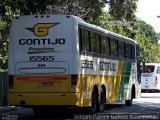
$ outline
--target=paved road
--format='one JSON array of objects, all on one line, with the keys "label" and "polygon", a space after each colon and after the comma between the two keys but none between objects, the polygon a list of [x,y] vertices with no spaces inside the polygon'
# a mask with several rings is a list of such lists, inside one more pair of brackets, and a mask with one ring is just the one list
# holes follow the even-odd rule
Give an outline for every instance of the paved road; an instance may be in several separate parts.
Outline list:
[{"label": "paved road", "polygon": [[133,104],[132,107],[126,107],[126,106],[120,109],[114,110],[114,109],[109,111],[109,112],[120,113],[130,113],[134,114],[132,113],[145,114],[160,114],[160,93],[143,93],[142,92],[141,97],[140,99],[135,99]]},{"label": "paved road", "polygon": [[86,115],[84,110],[77,110],[71,109],[58,111],[52,112],[54,113],[50,116],[43,115],[39,116],[35,116],[32,110],[32,109],[21,108],[17,108],[17,110],[8,112],[4,112],[1,119],[4,120],[11,120],[9,119],[16,120],[47,120],[60,119],[65,120],[82,119],[86,120],[85,119],[91,120],[92,119],[98,120],[99,119],[106,119],[106,120],[110,119],[114,120],[125,119],[133,119],[131,120],[138,119],[142,119],[146,120],[147,119],[156,120],[160,119],[158,115],[160,115],[160,93],[142,93],[140,99],[136,99],[134,100],[134,104],[130,107],[125,106],[123,103],[119,104],[109,105],[107,105],[106,104],[104,113],[100,113],[92,115]]}]

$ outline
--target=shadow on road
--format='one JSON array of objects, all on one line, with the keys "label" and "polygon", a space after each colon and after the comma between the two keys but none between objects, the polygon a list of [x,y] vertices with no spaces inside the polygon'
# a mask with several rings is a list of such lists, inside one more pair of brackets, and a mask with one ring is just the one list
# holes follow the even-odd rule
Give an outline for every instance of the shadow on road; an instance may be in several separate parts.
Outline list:
[{"label": "shadow on road", "polygon": [[[55,112],[55,110],[49,113],[50,114],[45,113],[40,115],[34,115],[29,118],[22,119],[25,120],[29,120],[27,119],[34,120],[51,120],[55,119],[53,120],[69,119],[76,119],[77,116],[84,115],[88,115],[86,109],[76,108],[69,108],[71,109],[56,110]],[[123,107],[126,105],[122,104],[111,104],[113,105],[108,104],[106,105],[105,106],[105,114],[107,114],[107,110],[110,111],[108,110],[113,109]],[[97,114],[99,114],[98,112]]]}]

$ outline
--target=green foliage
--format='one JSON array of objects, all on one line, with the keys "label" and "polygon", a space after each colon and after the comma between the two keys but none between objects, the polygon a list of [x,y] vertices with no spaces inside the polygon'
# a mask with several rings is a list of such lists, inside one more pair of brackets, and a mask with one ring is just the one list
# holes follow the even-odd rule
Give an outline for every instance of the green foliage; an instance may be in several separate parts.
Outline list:
[{"label": "green foliage", "polygon": [[102,7],[104,7],[105,3],[105,1],[103,0],[89,0],[91,1],[85,0],[40,0],[13,0],[15,1],[9,0],[1,0],[0,3],[0,28],[0,70],[6,70],[7,68],[7,51],[6,49],[8,45],[8,40],[9,28],[10,24],[14,17],[18,15],[35,14],[44,14],[48,13],[49,14],[56,13],[56,14],[60,13],[77,15],[78,16],[89,22],[96,24],[98,24],[100,23],[98,18],[101,14]]},{"label": "green foliage", "polygon": [[108,3],[110,7],[109,8],[109,13],[113,16],[115,20],[123,20],[123,19],[127,21],[132,20],[136,19],[135,18],[135,14],[137,6],[137,1],[139,0],[108,0]]},{"label": "green foliage", "polygon": [[[16,0],[12,1],[8,0],[2,0],[0,6],[0,7],[2,10],[0,13],[1,15],[5,15],[5,13],[9,11],[8,10],[9,7],[10,10],[15,13],[17,10],[19,11],[21,15],[32,14],[43,14],[50,13],[48,14],[57,13],[71,14],[79,16],[85,20],[90,22],[94,22],[95,24],[95,21],[98,22],[98,18],[101,13],[101,9],[103,8],[105,4],[105,0],[79,0],[81,1],[77,0]],[[7,8],[3,6],[7,6]]]},{"label": "green foliage", "polygon": [[127,31],[130,27],[131,29],[131,25],[129,24],[124,20],[125,21],[122,21],[118,20],[120,21],[115,21],[112,15],[108,13],[105,11],[103,11],[102,14],[99,19],[100,19],[101,23],[100,21],[101,27],[102,27],[106,29],[117,33],[127,37],[130,37],[131,34]]},{"label": "green foliage", "polygon": [[[138,0],[82,0],[13,0],[15,1],[9,0],[1,0],[0,3],[0,38],[0,71],[5,70],[7,70],[7,51],[8,41],[9,27],[11,22],[16,15],[35,14],[47,14],[45,13],[54,14],[62,13],[65,14],[72,14],[80,17],[88,22],[99,25],[106,29],[131,38],[136,39],[140,46],[141,54],[141,58],[147,62],[160,62],[159,58],[160,58],[157,45],[158,39],[157,35],[152,26],[151,26],[147,24],[143,21],[139,20],[135,17],[135,13],[137,6],[136,4]],[[104,7],[105,3],[108,3],[110,7],[109,8],[109,13],[102,11],[103,6]]]},{"label": "green foliage", "polygon": [[2,48],[1,46],[0,53],[1,53],[0,56],[0,72],[6,71],[7,69],[8,58],[7,51],[7,47],[8,47],[7,43],[3,43]]},{"label": "green foliage", "polygon": [[0,10],[1,8],[0,15],[1,13],[0,20],[0,73],[1,71],[5,71],[7,70],[7,66],[8,62],[7,64],[8,57],[7,53],[8,43],[8,37],[10,24],[16,14],[20,13],[18,12],[20,11],[16,10],[13,11],[11,6],[14,4],[10,4],[13,2],[8,0],[3,0],[1,1],[0,2]]},{"label": "green foliage", "polygon": [[111,14],[107,13],[108,12],[103,11],[102,15],[100,16],[101,26],[106,29],[117,33],[127,37],[131,37],[133,32],[134,36],[134,38],[138,43],[140,47],[141,55],[141,60],[145,61],[146,62],[160,62],[159,57],[160,59],[160,55],[158,51],[158,38],[156,33],[152,26],[151,26],[145,22],[138,19],[137,18],[136,22],[134,23],[134,32],[132,28],[133,28],[130,24],[127,24],[127,21],[124,20],[124,22],[120,21],[115,21]]},{"label": "green foliage", "polygon": [[115,21],[121,21],[123,23],[130,23],[129,26],[123,26],[123,30],[126,34],[127,32],[126,36],[134,39],[135,38],[135,34],[136,34],[134,30],[135,28],[136,30],[134,22],[137,22],[135,21],[136,19],[135,14],[137,6],[137,1],[139,0],[108,0],[109,8],[109,12],[113,17]]},{"label": "green foliage", "polygon": [[137,25],[136,23],[137,27],[136,34],[136,38],[135,38],[139,44],[141,53],[141,59],[145,61],[146,62],[160,62],[159,59],[160,55],[158,51],[158,37],[152,26],[151,26],[145,22],[140,20],[137,20]]},{"label": "green foliage", "polygon": [[51,2],[47,7],[47,11],[48,11],[52,13],[57,13],[55,14],[59,13],[70,14],[78,16],[85,20],[85,21],[96,24],[99,24],[99,19],[98,19],[101,14],[102,10],[102,9],[104,6],[105,5],[104,0],[79,0],[81,1],[77,0],[60,0],[53,3]]}]

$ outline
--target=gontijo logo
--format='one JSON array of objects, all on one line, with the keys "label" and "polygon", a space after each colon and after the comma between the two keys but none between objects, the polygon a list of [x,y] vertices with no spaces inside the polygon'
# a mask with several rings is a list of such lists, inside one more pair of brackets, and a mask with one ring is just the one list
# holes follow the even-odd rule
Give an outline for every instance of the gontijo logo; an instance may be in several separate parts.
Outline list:
[{"label": "gontijo logo", "polygon": [[50,28],[60,23],[37,23],[39,24],[35,24],[34,27],[35,28],[25,28],[28,30],[32,32],[33,32],[33,34],[39,37],[42,37],[48,35],[49,29]]}]

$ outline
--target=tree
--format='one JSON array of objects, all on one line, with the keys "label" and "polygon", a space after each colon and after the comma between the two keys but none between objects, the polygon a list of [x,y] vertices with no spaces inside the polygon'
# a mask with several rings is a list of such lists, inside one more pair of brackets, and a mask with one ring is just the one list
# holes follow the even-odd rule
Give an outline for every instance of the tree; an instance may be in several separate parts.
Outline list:
[{"label": "tree", "polygon": [[0,20],[0,71],[8,70],[7,69],[7,61],[8,57],[7,53],[8,43],[8,36],[10,24],[12,20],[14,15],[18,13],[18,11],[14,11],[14,13],[11,9],[10,2],[7,0],[1,0],[0,3],[0,10],[1,8],[0,15],[1,13]]},{"label": "tree", "polygon": [[0,54],[1,52],[0,57],[0,73],[2,71],[6,71],[7,69],[7,60],[8,62],[7,48],[8,47],[7,43],[3,43],[2,47],[1,45]]},{"label": "tree", "polygon": [[124,19],[128,21],[129,20],[134,20],[136,18],[135,14],[137,6],[137,1],[139,0],[108,0],[107,2],[109,5],[109,13],[113,16],[115,20],[122,20]]},{"label": "tree", "polygon": [[122,21],[122,23],[126,23],[131,25],[127,26],[123,26],[123,30],[127,32],[125,33],[128,33],[128,37],[133,38],[134,40],[135,36],[135,32],[134,29],[136,29],[135,26],[136,19],[135,14],[137,6],[137,1],[139,0],[108,0],[107,2],[109,5],[109,12],[113,17],[115,21]]},{"label": "tree", "polygon": [[152,26],[151,26],[145,22],[141,20],[137,19],[137,24],[136,37],[135,37],[140,46],[141,55],[141,59],[145,61],[146,62],[160,62],[158,58],[160,57],[160,55],[158,51],[158,39],[159,39],[156,32],[155,31]]},{"label": "tree", "polygon": [[71,14],[79,16],[83,19],[93,22],[98,20],[99,15],[101,15],[101,10],[105,5],[105,1],[103,0],[89,0],[91,1],[85,0],[55,0],[57,1],[53,0],[16,0],[12,1],[8,0],[2,0],[0,6],[0,7],[2,10],[0,13],[2,15],[6,15],[3,13],[5,13],[9,10],[4,6],[9,6],[10,10],[14,12],[18,10],[20,10],[20,14],[37,14],[54,13],[60,13]]},{"label": "tree", "polygon": [[[140,47],[141,56],[141,60],[144,60],[146,62],[160,62],[159,58],[160,56],[159,52],[158,51],[158,39],[159,39],[156,32],[155,31],[152,26],[141,20],[136,18],[136,21],[134,25],[136,27],[134,28],[135,34],[135,39],[138,43]],[[100,17],[101,22],[101,26],[106,29],[117,33],[127,37],[130,37],[130,31],[124,30],[124,26],[120,24],[121,21],[117,22],[115,22],[113,16],[110,14],[104,11]],[[116,25],[117,27],[113,26]],[[128,24],[127,27],[129,26]]]},{"label": "tree", "polygon": [[[1,0],[0,3],[0,27],[0,68],[7,69],[3,67],[6,66],[7,66],[7,60],[4,61],[2,60],[7,58],[7,52],[7,51],[2,48],[8,44],[8,40],[9,28],[10,24],[14,17],[14,16],[18,15],[35,14],[45,14],[60,13],[71,14],[79,16],[83,19],[91,23],[98,24],[100,23],[98,18],[101,14],[102,7],[104,7],[105,3],[105,1],[103,0],[89,0],[91,1],[85,0],[79,0],[81,1],[75,0],[13,0],[15,1],[9,0]],[[2,54],[5,52],[6,54]]]},{"label": "tree", "polygon": [[115,32],[124,36],[128,36],[127,32],[125,31],[124,30],[124,23],[121,22],[123,21],[114,21],[114,20],[113,16],[105,11],[103,11],[102,14],[99,19],[100,19],[100,26],[105,29],[108,30]]}]

